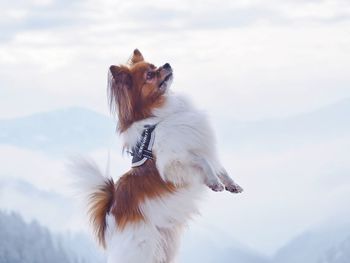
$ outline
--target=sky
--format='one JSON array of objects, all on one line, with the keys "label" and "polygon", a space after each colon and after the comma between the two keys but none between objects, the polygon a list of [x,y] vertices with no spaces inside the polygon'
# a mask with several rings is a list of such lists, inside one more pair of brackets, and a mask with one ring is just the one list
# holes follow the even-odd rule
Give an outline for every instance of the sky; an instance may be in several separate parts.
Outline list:
[{"label": "sky", "polygon": [[[0,119],[10,119],[35,113],[70,107],[84,107],[108,115],[106,95],[107,81],[107,70],[111,64],[126,63],[134,48],[139,48],[147,61],[159,66],[169,61],[174,69],[175,79],[171,88],[176,92],[185,93],[217,123],[226,119],[245,122],[283,119],[312,111],[350,98],[350,4],[348,0],[284,0],[190,1],[180,0],[174,1],[58,0],[19,0],[0,3]],[[204,228],[208,225],[228,233],[241,242],[264,254],[270,255],[291,238],[311,227],[325,222],[343,210],[342,200],[349,200],[350,183],[344,174],[349,172],[349,137],[344,136],[326,141],[317,141],[278,150],[279,142],[272,142],[272,148],[258,148],[251,144],[241,148],[229,148],[231,143],[218,138],[222,159],[229,171],[246,190],[242,197],[232,200],[232,195],[210,195],[198,224]],[[58,190],[66,197],[66,179],[61,177],[65,166],[61,160],[41,152],[7,145],[0,145],[0,158],[4,163],[0,169],[0,174],[15,175],[22,180],[28,179],[44,193]],[[81,223],[75,217],[55,223],[55,213],[49,213],[44,222],[59,228],[77,228]],[[118,171],[127,169],[129,163],[116,151],[113,156],[115,163],[121,164]],[[101,149],[91,153],[103,166],[106,158],[106,149]],[[231,125],[219,124],[215,128],[220,136],[233,130]],[[15,205],[9,194],[7,208]],[[25,211],[30,214],[33,210],[28,204]],[[34,173],[37,167],[41,167],[41,173]],[[45,203],[45,209],[50,210],[50,203]],[[44,180],[49,173],[53,180]],[[16,197],[25,202],[26,197]]]},{"label": "sky", "polygon": [[223,1],[117,1],[113,0],[92,1],[25,0],[1,2],[0,19],[0,118],[9,118],[52,109],[78,105],[107,113],[106,96],[107,68],[112,64],[125,63],[134,48],[139,48],[147,60],[157,65],[169,62],[173,67],[176,75],[173,89],[190,95],[198,105],[212,113],[222,115],[229,114],[238,120],[249,120],[279,118],[314,109],[350,96],[348,67],[350,63],[350,6],[347,0],[303,1]]}]

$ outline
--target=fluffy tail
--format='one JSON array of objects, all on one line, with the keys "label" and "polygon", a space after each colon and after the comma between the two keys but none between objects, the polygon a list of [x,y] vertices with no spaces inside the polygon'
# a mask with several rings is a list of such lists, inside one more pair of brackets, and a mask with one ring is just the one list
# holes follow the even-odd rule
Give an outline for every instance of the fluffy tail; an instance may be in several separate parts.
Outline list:
[{"label": "fluffy tail", "polygon": [[110,209],[114,200],[115,186],[113,179],[105,176],[103,174],[95,162],[91,160],[81,159],[75,159],[71,162],[70,169],[75,176],[75,186],[84,196],[87,202],[88,212],[93,228],[100,245],[106,248],[105,234],[107,226],[106,220],[106,216]]}]

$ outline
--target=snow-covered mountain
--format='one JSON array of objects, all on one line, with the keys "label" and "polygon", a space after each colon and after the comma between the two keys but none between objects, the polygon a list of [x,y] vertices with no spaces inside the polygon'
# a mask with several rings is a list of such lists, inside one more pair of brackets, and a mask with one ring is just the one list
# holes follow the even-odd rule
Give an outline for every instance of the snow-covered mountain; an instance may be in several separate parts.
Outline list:
[{"label": "snow-covered mountain", "polygon": [[338,243],[330,248],[322,258],[316,263],[348,263],[350,258],[350,234],[346,239],[339,243]]},{"label": "snow-covered mountain", "polygon": [[[350,255],[350,233],[349,228],[331,228],[333,229],[320,229],[306,232],[292,240],[277,252],[275,256],[271,258],[261,255],[226,236],[225,233],[216,233],[220,238],[216,240],[210,238],[211,235],[205,231],[198,232],[197,229],[186,235],[181,253],[181,262],[186,263],[200,262],[203,263],[231,263],[235,262],[240,263],[348,263]],[[0,262],[5,263],[20,263],[24,262],[29,263],[53,262],[68,263],[95,263],[104,262],[104,256],[102,252],[98,250],[96,244],[84,234],[77,234],[69,233],[55,234],[50,231],[36,222],[25,222],[18,213],[5,213],[0,210]],[[207,230],[214,231],[212,228]]]},{"label": "snow-covered mountain", "polygon": [[2,178],[0,175],[0,208],[9,211],[17,211],[23,216],[25,220],[29,221],[34,219],[40,223],[48,227],[52,230],[59,231],[65,231],[66,229],[70,229],[70,225],[73,225],[76,219],[77,205],[71,198],[53,190],[47,190],[41,189],[28,180],[26,180],[19,178]]},{"label": "snow-covered mountain", "polygon": [[[33,221],[28,223],[23,220],[19,214],[15,213],[5,213],[0,210],[0,262],[5,263],[59,263],[96,263],[103,262],[103,258],[102,254],[98,253],[92,244],[87,242],[85,237],[76,235],[74,237],[74,243],[69,240],[73,240],[73,236],[64,236],[51,233],[48,229]],[[85,245],[84,250],[86,251],[76,249],[81,242]]]},{"label": "snow-covered mountain", "polygon": [[[301,144],[306,143],[320,142],[326,139],[332,139],[349,136],[350,132],[350,99],[346,99],[337,103],[329,105],[314,111],[293,116],[282,119],[272,119],[260,121],[240,122],[228,119],[212,118],[219,128],[216,128],[219,140],[226,143],[222,145],[228,145],[235,148],[240,147],[245,147],[250,144],[259,149],[264,149],[268,146],[278,150],[282,147],[294,147]],[[220,129],[220,127],[225,127],[225,129]]]},{"label": "snow-covered mountain", "polygon": [[49,112],[39,113],[23,117],[12,119],[0,120],[0,144],[5,144],[42,151],[46,153],[52,153],[56,154],[69,153],[80,151],[90,151],[99,148],[108,146],[113,140],[116,128],[113,119],[107,116],[87,109],[79,108],[68,108]]},{"label": "snow-covered mountain", "polygon": [[[46,155],[53,155],[60,158],[73,154],[85,154],[101,149],[114,149],[121,152],[121,142],[119,137],[116,133],[116,124],[112,117],[82,108],[69,108],[30,115],[25,117],[10,119],[0,119],[0,147],[5,145],[40,152]],[[219,145],[221,152],[237,153],[239,155],[242,150],[248,149],[255,152],[273,152],[294,149],[303,145],[322,144],[330,142],[343,140],[343,144],[350,140],[350,98],[311,112],[285,118],[251,122],[241,122],[230,119],[212,118]]]},{"label": "snow-covered mountain", "polygon": [[[63,153],[75,151],[88,151],[107,146],[115,139],[115,123],[111,117],[83,108],[69,108],[49,112],[39,113],[19,118],[0,120],[0,144],[6,144],[53,153]],[[213,120],[219,139],[229,146],[241,146],[254,144],[256,147],[286,145],[294,145],[305,142],[321,141],[327,138],[334,138],[348,136],[350,132],[350,98],[311,112],[289,117],[290,118],[250,122],[240,122],[230,119],[224,119],[214,116]]]},{"label": "snow-covered mountain", "polygon": [[187,263],[199,262],[202,263],[213,263],[217,262],[224,263],[231,263],[235,262],[240,263],[270,263],[269,258],[244,245],[228,235],[212,227],[207,226],[204,230],[202,225],[201,227],[194,225],[191,227],[191,231],[187,231],[183,240],[180,262]]},{"label": "snow-covered mountain", "polygon": [[349,256],[349,251],[345,251],[345,248],[349,246],[348,242],[350,239],[350,223],[339,225],[332,225],[331,222],[315,229],[311,229],[299,235],[291,240],[277,251],[277,252],[273,258],[272,263],[298,263],[302,262],[313,263],[335,263],[340,262],[335,254],[341,253],[343,256],[347,253]]}]

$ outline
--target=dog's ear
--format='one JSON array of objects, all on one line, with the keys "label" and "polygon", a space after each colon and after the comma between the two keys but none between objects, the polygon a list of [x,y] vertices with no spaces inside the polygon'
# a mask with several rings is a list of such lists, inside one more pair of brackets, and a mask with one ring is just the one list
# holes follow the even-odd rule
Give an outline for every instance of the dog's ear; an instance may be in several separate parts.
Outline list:
[{"label": "dog's ear", "polygon": [[130,61],[130,65],[133,65],[139,62],[144,61],[143,55],[141,53],[138,49],[136,49],[133,51],[133,55],[131,57]]},{"label": "dog's ear", "polygon": [[119,66],[112,65],[109,69],[112,79],[111,81],[113,81],[110,86],[114,84],[115,86],[115,88],[126,88],[130,89],[132,85],[132,78],[130,72],[128,68],[123,66]]},{"label": "dog's ear", "polygon": [[132,77],[130,71],[128,67],[122,66],[117,66],[113,65],[109,67],[108,90],[108,95],[111,112],[113,112],[119,107],[127,101],[129,101],[128,94],[132,88]]},{"label": "dog's ear", "polygon": [[129,68],[125,66],[116,66],[112,65],[109,69],[108,95],[110,110],[112,114],[117,113],[119,121],[118,124],[118,128],[120,132],[124,131],[132,122],[134,114],[134,106],[132,92],[132,77]]}]

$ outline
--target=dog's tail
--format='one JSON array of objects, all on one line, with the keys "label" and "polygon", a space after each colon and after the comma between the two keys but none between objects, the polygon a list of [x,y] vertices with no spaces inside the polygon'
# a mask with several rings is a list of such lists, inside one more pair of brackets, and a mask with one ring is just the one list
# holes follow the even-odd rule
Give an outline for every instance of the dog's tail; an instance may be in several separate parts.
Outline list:
[{"label": "dog's tail", "polygon": [[104,248],[106,247],[105,234],[107,226],[106,217],[114,201],[115,185],[113,179],[104,175],[94,161],[80,158],[71,161],[70,168],[71,172],[75,175],[75,181],[74,185],[84,197],[84,198],[87,203],[88,212],[94,231],[99,242]]}]

